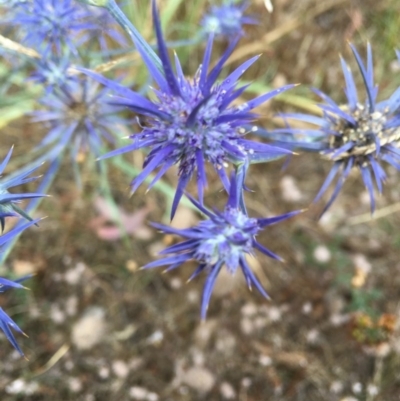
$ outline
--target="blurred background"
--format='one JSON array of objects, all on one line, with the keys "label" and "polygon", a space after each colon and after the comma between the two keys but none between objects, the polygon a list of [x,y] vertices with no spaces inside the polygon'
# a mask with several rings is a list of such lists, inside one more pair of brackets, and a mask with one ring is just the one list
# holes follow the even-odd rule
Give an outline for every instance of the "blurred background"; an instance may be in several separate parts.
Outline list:
[{"label": "blurred background", "polygon": [[[400,399],[400,232],[399,174],[389,169],[384,195],[377,200],[377,211],[371,219],[369,199],[358,173],[350,176],[339,198],[319,222],[323,202],[310,206],[332,165],[315,154],[299,154],[286,164],[283,160],[251,167],[246,185],[254,191],[246,196],[249,214],[256,217],[276,215],[307,207],[308,211],[278,226],[266,228],[258,240],[286,260],[283,264],[259,254],[251,265],[273,300],[267,302],[256,292],[249,292],[240,275],[221,274],[214,291],[206,322],[200,322],[200,304],[204,275],[186,285],[194,264],[163,275],[161,270],[138,271],[175,238],[161,235],[147,224],[150,220],[168,222],[171,189],[176,183],[176,172],[170,171],[165,178],[166,190],[155,189],[146,194],[146,185],[129,197],[130,174],[108,162],[109,185],[125,227],[122,231],[109,202],[102,195],[94,167],[81,158],[82,189],[78,189],[68,158],[35,216],[49,216],[42,223],[24,233],[1,269],[1,276],[16,277],[32,273],[37,275],[25,284],[31,291],[16,290],[0,296],[0,304],[30,338],[16,337],[29,360],[22,359],[4,337],[0,335],[0,392],[2,400],[61,400],[98,401],[109,400],[186,401],[209,400],[270,401],[388,401]],[[316,100],[308,86],[318,87],[339,103],[345,100],[339,54],[343,55],[353,69],[361,91],[363,87],[348,42],[354,43],[364,58],[367,42],[371,42],[380,98],[387,98],[400,84],[400,67],[394,50],[399,47],[400,3],[395,0],[272,0],[273,12],[269,14],[263,0],[252,0],[245,13],[258,19],[259,25],[245,25],[245,34],[225,69],[226,74],[251,56],[261,54],[259,61],[244,75],[244,81],[253,82],[241,101],[287,83],[303,84],[257,110],[261,114],[260,125],[267,129],[283,126],[276,114],[283,111],[314,111]],[[0,128],[3,157],[14,143],[16,160],[22,160],[47,132],[41,124],[33,124],[26,113],[36,108],[34,84],[26,80],[29,72],[26,66],[13,70],[14,55],[2,50],[0,61],[0,83],[11,82],[0,103]],[[172,42],[192,39],[198,34],[203,16],[214,2],[202,0],[180,1],[158,1],[166,38]],[[148,76],[135,52],[110,41],[108,46],[116,52],[109,57],[118,61],[107,74],[133,86]],[[145,38],[154,43],[149,1],[127,0],[120,5]],[[175,48],[188,75],[194,74],[203,56],[204,41]],[[212,176],[205,203],[222,207],[227,200],[217,177]],[[200,215],[181,204],[172,225],[182,228],[196,223]],[[141,168],[144,155],[137,153],[124,158],[129,165]],[[216,41],[212,58],[216,61],[228,43],[223,38]],[[11,38],[10,28],[0,24],[0,34]]]}]

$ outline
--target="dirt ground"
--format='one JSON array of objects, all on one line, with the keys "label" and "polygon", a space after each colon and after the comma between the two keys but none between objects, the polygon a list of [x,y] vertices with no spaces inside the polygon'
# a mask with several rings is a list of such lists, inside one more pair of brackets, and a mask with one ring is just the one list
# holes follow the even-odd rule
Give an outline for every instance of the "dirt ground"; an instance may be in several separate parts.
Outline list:
[{"label": "dirt ground", "polygon": [[[176,239],[162,236],[147,225],[147,221],[160,221],[169,207],[164,195],[156,191],[145,194],[145,185],[129,198],[129,178],[110,165],[109,176],[114,199],[130,219],[131,236],[115,236],[118,226],[106,221],[109,212],[100,193],[98,179],[90,171],[83,174],[83,191],[77,190],[68,160],[50,191],[52,197],[43,201],[37,216],[49,216],[40,225],[25,232],[4,266],[18,276],[34,271],[37,275],[26,284],[32,291],[14,291],[0,297],[0,303],[30,338],[17,337],[28,359],[20,358],[4,338],[0,337],[0,396],[2,400],[58,400],[95,401],[116,400],[179,401],[231,400],[246,401],[392,401],[400,399],[400,292],[399,173],[390,169],[383,197],[378,197],[376,217],[370,218],[368,197],[358,174],[351,175],[340,196],[321,221],[316,220],[324,202],[310,205],[331,166],[317,155],[299,154],[283,169],[284,161],[252,166],[247,184],[254,192],[247,195],[249,213],[254,216],[271,216],[302,208],[309,209],[293,219],[267,229],[258,237],[260,242],[285,259],[283,264],[260,255],[250,263],[273,300],[267,302],[255,291],[249,292],[239,275],[220,274],[205,323],[200,321],[200,302],[204,276],[185,284],[195,265],[190,264],[172,273],[162,274],[162,270],[142,271],[138,269]],[[395,1],[353,1],[275,0],[272,16],[266,13],[260,0],[251,4],[250,11],[263,16],[260,27],[250,27],[235,55],[239,58],[264,53],[252,74],[268,83],[302,82],[305,86],[295,89],[296,95],[311,97],[306,85],[318,86],[338,101],[344,100],[339,54],[343,54],[354,68],[347,40],[354,42],[364,56],[365,42],[370,41],[375,55],[376,77],[382,94],[389,94],[400,82],[400,76],[393,49],[399,36],[392,26],[399,26],[400,5]],[[1,131],[7,145],[14,143],[18,155],[29,151],[29,140],[43,133],[27,120],[17,120]],[[218,180],[213,179],[205,203],[222,206],[226,199]],[[181,227],[196,222],[199,216],[188,208],[180,207],[173,224]],[[277,101],[261,111],[268,117],[279,111],[295,109],[293,105]],[[172,185],[175,181],[173,171],[166,177]],[[275,125],[266,117],[263,122],[267,128]],[[259,45],[250,55],[249,45]],[[127,158],[133,163],[139,163],[138,158]]]}]

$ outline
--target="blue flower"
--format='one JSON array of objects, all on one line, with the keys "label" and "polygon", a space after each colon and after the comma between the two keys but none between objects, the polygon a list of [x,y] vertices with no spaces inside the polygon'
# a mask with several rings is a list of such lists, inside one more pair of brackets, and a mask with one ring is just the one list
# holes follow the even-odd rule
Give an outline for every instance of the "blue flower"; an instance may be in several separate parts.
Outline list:
[{"label": "blue flower", "polygon": [[38,179],[40,177],[27,177],[39,167],[37,166],[22,172],[17,172],[4,178],[2,175],[11,157],[12,151],[12,147],[0,166],[0,220],[1,230],[4,231],[5,221],[5,217],[11,217],[20,215],[28,220],[32,220],[32,218],[28,215],[18,205],[22,200],[43,197],[48,196],[40,193],[29,193],[13,194],[9,193],[9,189]]},{"label": "blue flower", "polygon": [[363,80],[366,94],[365,99],[360,100],[352,73],[345,61],[341,57],[341,62],[346,85],[345,92],[347,99],[347,103],[339,106],[328,96],[317,89],[312,90],[324,100],[324,104],[319,105],[322,111],[322,117],[298,113],[282,115],[283,117],[296,120],[314,125],[314,129],[303,129],[287,128],[273,131],[267,135],[276,139],[281,146],[319,152],[323,158],[332,162],[333,166],[314,201],[318,201],[322,196],[336,177],[337,181],[330,199],[324,208],[322,214],[329,208],[337,197],[345,181],[353,168],[357,168],[360,172],[364,184],[369,193],[372,213],[375,209],[374,182],[380,194],[382,193],[383,185],[387,175],[381,165],[382,161],[386,162],[400,171],[400,150],[398,145],[400,138],[400,87],[387,99],[377,103],[378,86],[374,84],[372,52],[369,44],[367,48],[367,64],[365,65],[354,46],[350,44]]},{"label": "blue flower", "polygon": [[186,78],[183,74],[179,59],[175,56],[176,73],[174,73],[162,33],[158,14],[153,0],[153,17],[157,38],[159,54],[163,67],[163,74],[159,71],[144,49],[138,45],[138,49],[159,89],[154,91],[157,100],[151,101],[140,94],[90,71],[84,71],[88,74],[115,91],[119,96],[113,96],[112,104],[125,106],[146,118],[145,123],[141,128],[141,132],[131,136],[132,144],[106,154],[103,158],[109,157],[144,148],[151,148],[145,159],[143,171],[132,181],[132,192],[134,192],[155,169],[160,168],[148,189],[173,165],[178,165],[178,184],[171,211],[172,218],[185,188],[196,170],[199,198],[202,203],[204,189],[207,184],[205,162],[211,163],[226,187],[230,186],[225,170],[229,163],[238,164],[268,161],[288,153],[288,151],[269,145],[251,141],[244,138],[247,133],[242,127],[256,116],[249,111],[293,86],[289,85],[265,94],[238,106],[231,105],[245,90],[247,85],[237,88],[238,79],[259,57],[254,57],[241,65],[219,84],[215,83],[224,65],[234,48],[236,41],[231,44],[212,70],[208,73],[214,37],[211,35],[206,48],[202,64],[193,79]]},{"label": "blue flower", "polygon": [[85,39],[84,34],[78,41],[78,36],[84,30],[94,28],[92,24],[86,21],[88,14],[84,8],[71,0],[32,0],[31,3],[20,5],[14,17],[9,22],[15,25],[20,25],[21,30],[24,34],[23,43],[33,47],[37,50],[44,53],[53,52],[59,54],[63,54],[66,46],[72,53],[77,54],[77,45],[81,44]]},{"label": "blue flower", "polygon": [[[23,357],[24,354],[17,342],[11,329],[25,335],[15,322],[10,318],[2,308],[0,308],[0,330],[2,330],[6,336],[8,340]],[[35,220],[16,227],[7,233],[0,236],[0,247],[12,239],[24,230],[30,226],[37,223],[40,220]],[[0,278],[0,293],[4,292],[12,288],[25,288],[20,283],[25,280],[31,277],[30,275],[18,279],[14,281],[9,280],[4,278]]]},{"label": "blue flower", "polygon": [[115,139],[112,134],[118,126],[127,123],[115,113],[121,109],[109,104],[109,90],[105,88],[100,88],[98,83],[84,76],[82,79],[66,81],[41,99],[40,103],[47,109],[33,112],[33,121],[47,123],[51,129],[38,146],[38,149],[49,149],[47,155],[41,159],[51,161],[59,157],[68,148],[72,159],[74,163],[83,158],[87,152],[93,154],[96,158],[100,156],[100,151],[104,144],[104,140],[113,143]]},{"label": "blue flower", "polygon": [[32,74],[30,78],[33,81],[44,86],[45,90],[46,96],[55,89],[65,86],[72,81],[77,82],[78,80],[77,75],[72,75],[69,70],[70,68],[70,60],[68,56],[60,57],[56,55],[48,56],[34,61],[35,70]]},{"label": "blue flower", "polygon": [[254,25],[258,23],[257,19],[244,15],[244,12],[248,6],[247,2],[241,2],[235,6],[231,0],[228,3],[220,6],[212,6],[210,12],[204,16],[202,23],[205,33],[215,33],[216,36],[220,36],[229,39],[238,36],[244,36],[243,25],[248,24]]},{"label": "blue flower", "polygon": [[255,249],[274,259],[281,259],[254,239],[260,231],[267,226],[280,222],[299,213],[298,211],[270,218],[252,218],[247,215],[242,205],[241,194],[243,183],[232,174],[228,200],[224,210],[211,212],[190,196],[189,200],[209,219],[200,222],[197,226],[187,229],[178,229],[154,223],[152,225],[167,234],[175,234],[185,238],[185,241],[169,247],[160,253],[168,256],[145,265],[143,269],[165,266],[169,266],[166,271],[170,271],[179,267],[187,261],[193,260],[200,264],[188,280],[192,279],[205,270],[208,274],[204,288],[201,308],[201,317],[205,318],[213,287],[220,270],[225,266],[232,275],[240,268],[250,289],[253,284],[265,298],[269,297],[252,271],[246,260],[246,255],[253,255]]}]

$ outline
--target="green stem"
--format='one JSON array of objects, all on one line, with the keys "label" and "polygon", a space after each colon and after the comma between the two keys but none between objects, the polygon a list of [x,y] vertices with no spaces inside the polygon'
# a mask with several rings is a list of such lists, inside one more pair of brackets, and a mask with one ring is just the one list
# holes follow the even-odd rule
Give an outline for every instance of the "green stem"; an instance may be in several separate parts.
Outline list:
[{"label": "green stem", "polygon": [[121,27],[126,31],[133,41],[138,51],[141,53],[144,51],[152,60],[154,64],[160,72],[164,74],[162,64],[160,59],[151,47],[144,39],[139,32],[122,11],[116,3],[115,0],[108,0],[105,6],[104,6],[110,13]]}]

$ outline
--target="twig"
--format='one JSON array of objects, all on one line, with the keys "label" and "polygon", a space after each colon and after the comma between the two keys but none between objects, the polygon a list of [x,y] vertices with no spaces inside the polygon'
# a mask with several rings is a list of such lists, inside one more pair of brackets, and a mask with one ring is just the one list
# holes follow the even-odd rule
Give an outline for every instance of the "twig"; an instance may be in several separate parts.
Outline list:
[{"label": "twig", "polygon": [[18,53],[23,54],[29,57],[34,58],[40,59],[41,57],[39,53],[34,50],[24,46],[16,42],[1,35],[0,36],[0,46]]},{"label": "twig", "polygon": [[35,372],[34,377],[41,375],[51,369],[70,349],[70,345],[66,344],[63,344],[58,350],[50,359],[45,365],[40,368]]},{"label": "twig", "polygon": [[376,220],[387,216],[400,211],[400,202],[387,206],[374,212],[374,214],[367,213],[347,219],[346,224],[346,226],[351,226],[368,222]]},{"label": "twig", "polygon": [[[375,363],[374,372],[372,380],[372,384],[379,390],[381,383],[385,357],[386,356],[377,354],[375,359]],[[369,393],[367,388],[366,401],[374,401],[376,397],[377,393],[370,391]]]},{"label": "twig", "polygon": [[[36,59],[41,59],[41,55],[35,50],[22,45],[10,39],[0,35],[0,46],[8,50]],[[130,61],[134,61],[139,59],[139,53],[133,53],[126,55],[122,56],[110,61],[101,64],[94,68],[94,71],[99,72],[104,72],[108,71],[112,69],[116,66],[124,62]],[[75,74],[82,73],[72,66],[66,70],[70,73]]]}]

